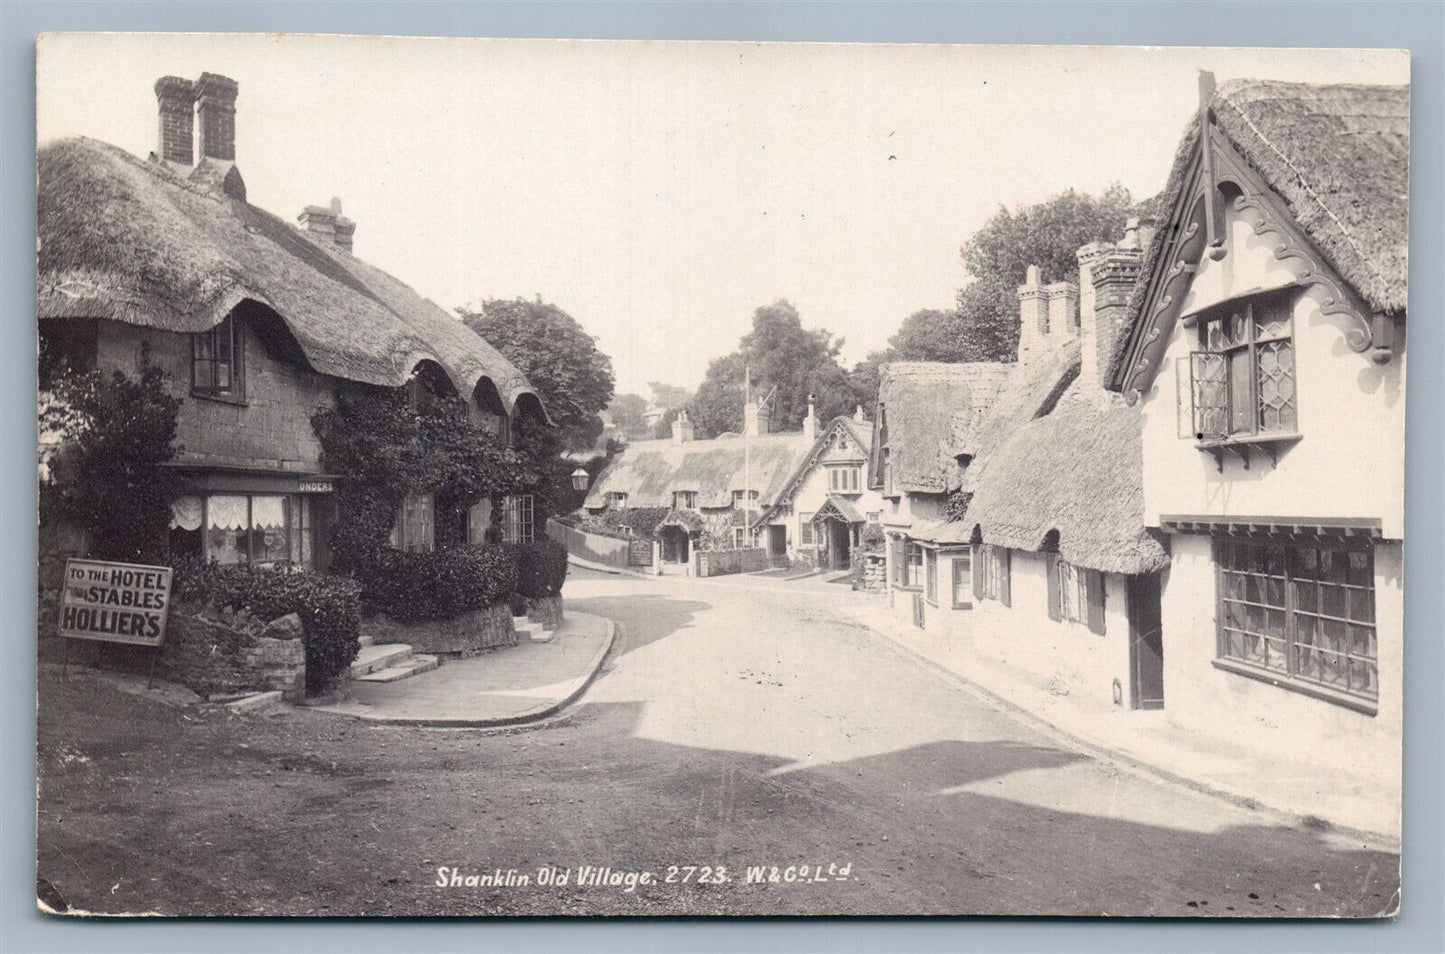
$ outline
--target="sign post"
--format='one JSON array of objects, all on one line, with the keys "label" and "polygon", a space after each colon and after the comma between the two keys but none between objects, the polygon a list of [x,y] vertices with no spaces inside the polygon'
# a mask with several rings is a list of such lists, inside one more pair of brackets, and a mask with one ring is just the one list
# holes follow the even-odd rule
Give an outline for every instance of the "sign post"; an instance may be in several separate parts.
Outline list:
[{"label": "sign post", "polygon": [[[67,640],[64,669],[68,677],[69,639],[81,639],[102,642],[116,642],[159,649],[164,639],[169,610],[172,568],[72,558],[66,561],[59,617],[59,635]],[[152,687],[155,661],[153,654],[147,688]]]}]

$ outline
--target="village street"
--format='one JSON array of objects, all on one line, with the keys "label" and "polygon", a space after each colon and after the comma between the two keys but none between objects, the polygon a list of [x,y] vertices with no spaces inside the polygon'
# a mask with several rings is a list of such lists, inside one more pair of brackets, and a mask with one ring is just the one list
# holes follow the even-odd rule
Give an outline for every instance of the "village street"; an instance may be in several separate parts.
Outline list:
[{"label": "village street", "polygon": [[[818,582],[798,588],[767,580],[610,577],[574,569],[567,591],[573,608],[617,619],[623,629],[609,665],[581,703],[547,726],[493,732],[374,726],[300,709],[265,719],[204,719],[77,680],[44,686],[39,753],[44,798],[39,827],[39,874],[72,906],[89,910],[249,914],[817,914],[934,913],[1193,915],[1369,915],[1392,907],[1399,857],[1332,834],[1285,827],[1213,798],[1139,776],[1060,746],[833,612],[837,604],[866,597]],[[750,866],[801,866],[847,873],[846,880],[747,883]],[[654,874],[660,883],[613,887],[576,884],[583,865]],[[532,885],[438,887],[442,866],[466,875],[514,870]],[[565,887],[535,884],[541,866],[572,870]]]}]

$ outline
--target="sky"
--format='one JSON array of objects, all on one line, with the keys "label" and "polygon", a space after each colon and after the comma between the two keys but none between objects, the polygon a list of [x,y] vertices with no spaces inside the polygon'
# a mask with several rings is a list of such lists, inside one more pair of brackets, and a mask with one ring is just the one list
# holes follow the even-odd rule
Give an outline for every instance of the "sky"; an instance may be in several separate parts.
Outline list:
[{"label": "sky", "polygon": [[280,35],[48,34],[36,55],[38,141],[83,134],[145,156],[157,147],[156,78],[220,73],[238,81],[236,158],[252,203],[292,221],[304,207],[338,197],[357,226],[354,251],[448,309],[494,297],[543,297],[578,319],[613,361],[619,391],[647,395],[650,380],[695,388],[711,359],[735,350],[756,308],[784,297],[797,305],[804,323],[844,337],[847,365],[884,345],[903,319],[920,308],[948,308],[966,279],[958,248],[1001,207],[1033,203],[1070,188],[1093,193],[1117,180],[1140,199],[1162,189],[1180,136],[1197,107],[1197,72],[1309,82],[1407,83],[1409,56],[1399,51],[499,40]]}]

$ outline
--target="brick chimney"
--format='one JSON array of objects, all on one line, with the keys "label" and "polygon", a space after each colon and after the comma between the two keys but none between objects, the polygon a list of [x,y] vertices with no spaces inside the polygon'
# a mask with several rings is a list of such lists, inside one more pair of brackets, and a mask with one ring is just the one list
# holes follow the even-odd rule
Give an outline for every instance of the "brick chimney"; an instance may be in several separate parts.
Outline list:
[{"label": "brick chimney", "polygon": [[352,249],[355,223],[341,214],[342,207],[340,198],[333,197],[329,206],[307,206],[297,219],[300,224],[312,237],[350,253]]},{"label": "brick chimney", "polygon": [[1048,338],[1051,346],[1057,346],[1074,338],[1078,334],[1079,320],[1078,306],[1079,298],[1079,286],[1071,281],[1051,283],[1044,290],[1047,296]]},{"label": "brick chimney", "polygon": [[1040,273],[1036,264],[1027,267],[1025,284],[1018,288],[1020,307],[1020,330],[1018,350],[1018,362],[1023,363],[1033,356],[1046,350],[1049,323],[1048,308],[1048,295],[1040,280]]},{"label": "brick chimney", "polygon": [[694,425],[688,418],[686,409],[679,411],[678,417],[672,422],[672,443],[680,444],[693,441],[695,432]]},{"label": "brick chimney", "polygon": [[754,437],[770,433],[770,409],[765,405],[761,405],[755,401],[748,401],[744,407],[744,432],[746,436]]},{"label": "brick chimney", "polygon": [[230,162],[235,162],[235,105],[238,93],[238,83],[227,77],[210,73],[203,73],[195,85],[199,126],[199,150],[201,157]]},{"label": "brick chimney", "polygon": [[1119,243],[1092,243],[1079,249],[1077,255],[1080,267],[1081,305],[1080,325],[1081,351],[1080,384],[1084,389],[1103,388],[1103,377],[1109,365],[1118,336],[1122,329],[1132,291],[1139,278],[1145,251],[1154,231],[1152,224],[1131,218]]},{"label": "brick chimney", "polygon": [[189,173],[194,161],[194,115],[195,87],[190,80],[174,76],[164,76],[155,82],[154,89],[158,102],[159,132],[156,159],[174,167],[183,174]]}]

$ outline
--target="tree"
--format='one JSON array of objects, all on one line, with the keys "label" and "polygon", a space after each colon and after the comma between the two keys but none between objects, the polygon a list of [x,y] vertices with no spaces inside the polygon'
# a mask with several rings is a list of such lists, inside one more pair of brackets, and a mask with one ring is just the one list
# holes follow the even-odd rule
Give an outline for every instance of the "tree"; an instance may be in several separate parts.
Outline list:
[{"label": "tree", "polygon": [[959,362],[971,360],[960,338],[957,312],[934,309],[922,309],[907,317],[898,330],[889,340],[889,360],[916,361]]},{"label": "tree", "polygon": [[1019,314],[1017,288],[1023,283],[1028,265],[1038,265],[1043,283],[1064,280],[1077,275],[1077,248],[1093,241],[1116,241],[1129,217],[1146,213],[1153,202],[1136,203],[1126,188],[1116,182],[1096,197],[1069,191],[1037,204],[1012,212],[1003,207],[961,247],[963,262],[973,280],[958,292],[958,309],[944,318],[922,320],[921,325],[937,325],[938,330],[914,328],[908,338],[922,341],[951,336],[957,342],[958,361],[1012,360],[1016,354]]},{"label": "tree", "polygon": [[613,398],[614,378],[610,357],[597,350],[594,340],[577,321],[559,307],[541,300],[518,300],[488,299],[477,310],[458,309],[465,323],[517,366],[536,390],[556,426],[562,448],[579,452],[592,448],[604,429],[599,414]]},{"label": "tree", "polygon": [[703,437],[742,429],[744,371],[750,369],[756,401],[770,394],[770,426],[773,431],[797,430],[806,414],[811,395],[821,421],[850,412],[866,398],[855,391],[849,375],[837,361],[843,340],[822,329],[803,329],[797,308],[784,299],[754,311],[752,330],[741,339],[738,350],[712,361],[688,411]]},{"label": "tree", "polygon": [[639,394],[625,393],[614,396],[608,410],[619,435],[625,439],[643,439],[648,435],[644,417],[647,406],[646,401]]}]

